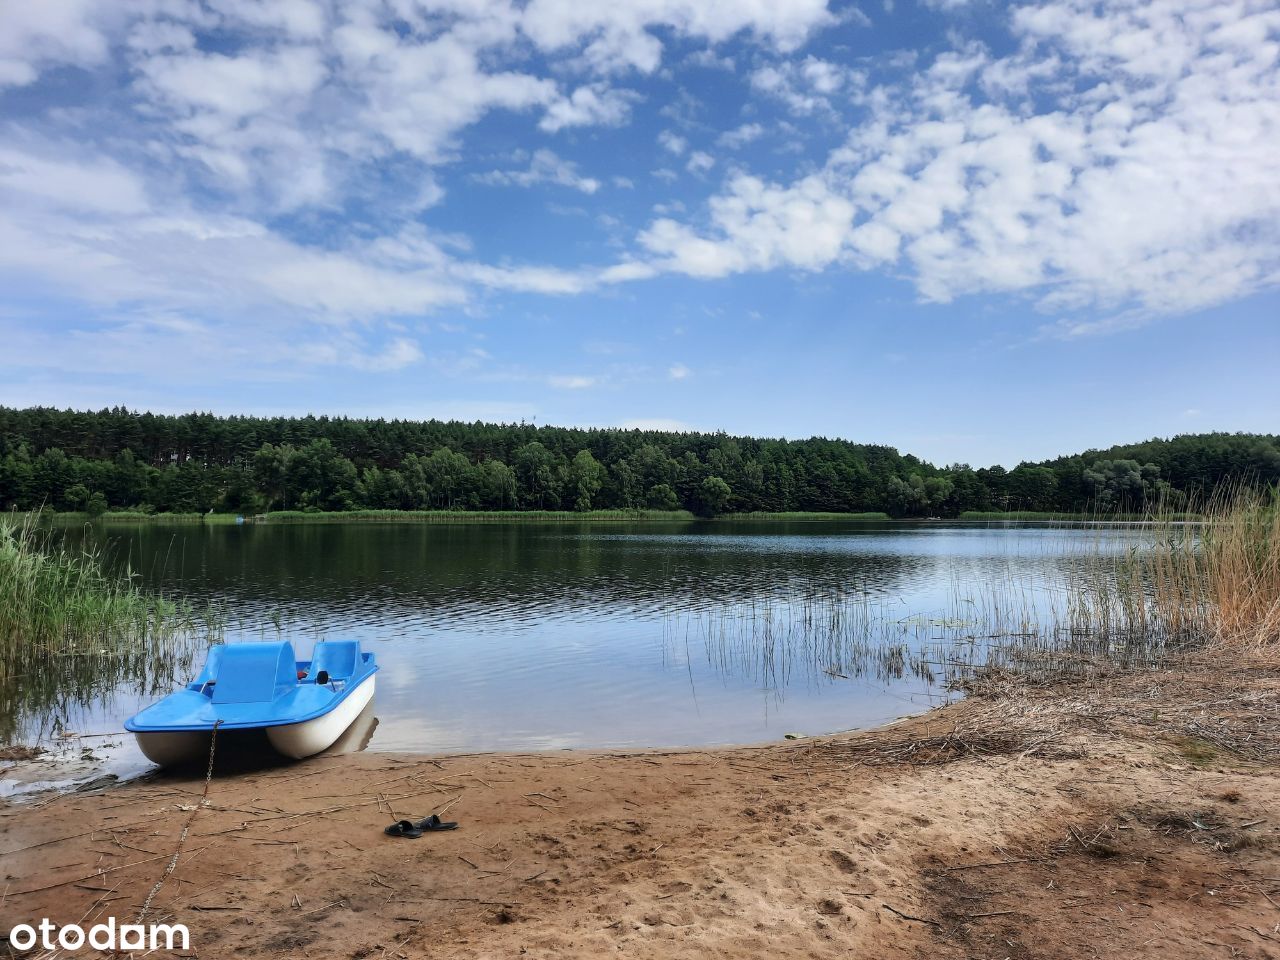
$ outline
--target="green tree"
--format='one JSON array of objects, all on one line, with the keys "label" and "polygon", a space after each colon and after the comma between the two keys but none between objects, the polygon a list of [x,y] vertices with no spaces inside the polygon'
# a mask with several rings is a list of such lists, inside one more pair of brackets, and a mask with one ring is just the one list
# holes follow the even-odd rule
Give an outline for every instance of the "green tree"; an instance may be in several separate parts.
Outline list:
[{"label": "green tree", "polygon": [[1154,494],[1159,476],[1159,467],[1152,463],[1142,464],[1130,459],[1096,461],[1083,472],[1084,483],[1090,489],[1098,507],[1104,511],[1140,509],[1148,498],[1148,492]]},{"label": "green tree", "polygon": [[593,499],[599,492],[607,476],[606,470],[588,450],[581,450],[575,455],[568,468],[568,494],[574,498],[574,509],[578,511],[587,511],[591,509]]},{"label": "green tree", "polygon": [[506,510],[515,507],[517,502],[518,485],[515,472],[505,463],[499,460],[491,459],[473,467],[472,489],[474,493],[476,507],[480,509],[497,510]]},{"label": "green tree", "polygon": [[558,509],[560,498],[560,484],[556,474],[554,457],[542,443],[534,441],[520,447],[515,453],[515,468],[525,504],[536,509]]},{"label": "green tree", "polygon": [[81,483],[75,483],[65,490],[61,502],[69,509],[77,511],[84,511],[91,495],[90,491]]},{"label": "green tree", "polygon": [[357,476],[354,465],[339,453],[328,439],[313,440],[293,453],[287,462],[285,487],[297,508],[321,510],[347,510],[352,509]]},{"label": "green tree", "polygon": [[701,511],[708,516],[715,516],[725,511],[732,496],[732,491],[728,483],[718,476],[710,476],[703,481],[700,488]]},{"label": "green tree", "polygon": [[1048,511],[1054,508],[1058,483],[1057,475],[1048,467],[1027,463],[1023,463],[1008,474],[1006,487],[1010,502],[1008,508],[1018,510]]},{"label": "green tree", "polygon": [[407,505],[407,492],[402,474],[394,469],[384,470],[376,466],[364,468],[356,485],[355,492],[357,501],[365,507],[376,509],[398,509]]},{"label": "green tree", "polygon": [[266,442],[254,454],[252,472],[255,487],[263,495],[265,509],[269,511],[278,504],[284,509],[289,509],[289,504],[286,499],[286,480],[294,451],[292,447],[287,445],[278,447]]},{"label": "green tree", "polygon": [[463,456],[450,449],[442,447],[437,449],[423,462],[422,467],[430,506],[439,509],[453,509],[458,498],[462,495],[471,467],[469,461]]},{"label": "green tree", "polygon": [[675,492],[666,484],[655,484],[646,492],[645,505],[651,509],[669,511],[679,509],[680,502]]},{"label": "green tree", "polygon": [[928,512],[929,498],[924,479],[917,474],[912,474],[905,480],[896,476],[889,479],[886,491],[890,508],[888,512],[899,517],[923,516]]}]

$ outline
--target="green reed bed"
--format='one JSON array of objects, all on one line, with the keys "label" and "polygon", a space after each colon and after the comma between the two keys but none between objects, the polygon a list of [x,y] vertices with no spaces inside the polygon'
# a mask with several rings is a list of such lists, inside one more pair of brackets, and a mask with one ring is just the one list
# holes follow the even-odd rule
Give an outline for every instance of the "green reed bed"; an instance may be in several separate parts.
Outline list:
[{"label": "green reed bed", "polygon": [[892,519],[887,513],[874,511],[868,512],[809,512],[803,511],[783,512],[749,511],[722,515],[715,519],[722,521],[758,520],[803,521],[887,521]]},{"label": "green reed bed", "polygon": [[78,525],[86,523],[127,524],[142,524],[156,522],[167,524],[214,524],[229,525],[237,523],[237,514],[195,513],[157,513],[134,510],[109,511],[96,516],[86,512],[45,510],[17,516],[29,517],[58,526]]},{"label": "green reed bed", "polygon": [[113,577],[105,571],[101,553],[92,547],[69,549],[55,533],[12,517],[0,517],[0,742],[11,740],[24,720],[41,717],[64,723],[76,707],[85,707],[122,684],[141,694],[167,690],[176,674],[189,671],[196,653],[221,636],[221,621],[214,609],[201,609],[138,589],[129,576]]},{"label": "green reed bed", "polygon": [[[957,518],[962,521],[1032,521],[1105,524],[1110,523],[1148,523],[1152,518],[1151,513],[1127,513],[1096,511],[1090,512],[1016,511],[962,511]],[[1205,519],[1201,514],[1185,512],[1162,512],[1162,518],[1171,521],[1188,521]]]},{"label": "green reed bed", "polygon": [[685,510],[665,511],[647,510],[630,510],[553,511],[547,510],[509,511],[430,510],[424,511],[382,510],[362,510],[339,512],[275,511],[258,518],[257,522],[276,523],[338,523],[363,522],[460,523],[562,522],[635,521],[640,520],[685,521],[693,519],[693,515]]},{"label": "green reed bed", "polygon": [[1067,512],[1045,511],[1015,510],[1011,511],[962,511],[957,518],[962,521],[1053,521],[1076,522],[1127,522],[1142,521],[1146,519],[1145,514],[1102,514],[1086,512]]}]

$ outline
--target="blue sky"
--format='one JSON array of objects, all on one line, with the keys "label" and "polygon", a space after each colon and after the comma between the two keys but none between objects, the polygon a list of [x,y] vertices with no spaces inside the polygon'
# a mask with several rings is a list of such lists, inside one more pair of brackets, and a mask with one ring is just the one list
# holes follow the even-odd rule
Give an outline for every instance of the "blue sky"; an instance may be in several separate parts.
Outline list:
[{"label": "blue sky", "polygon": [[475,2],[272,0],[50,0],[0,6],[0,404],[456,418],[606,426],[651,425],[791,437],[823,435],[890,444],[937,462],[1013,463],[1158,435],[1207,430],[1275,431],[1280,407],[1274,372],[1280,357],[1280,12],[1272,2],[1043,0],[1029,3],[670,0]]}]

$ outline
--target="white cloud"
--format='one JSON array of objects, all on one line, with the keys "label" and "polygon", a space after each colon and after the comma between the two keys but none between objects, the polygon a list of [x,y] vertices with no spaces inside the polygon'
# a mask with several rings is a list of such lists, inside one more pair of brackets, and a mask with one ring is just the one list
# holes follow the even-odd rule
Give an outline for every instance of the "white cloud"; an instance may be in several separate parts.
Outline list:
[{"label": "white cloud", "polygon": [[271,30],[292,38],[313,38],[322,35],[327,25],[328,16],[324,7],[313,0],[207,0],[209,6],[216,12],[235,22],[246,26]]},{"label": "white cloud", "polygon": [[547,267],[529,266],[510,267],[479,264],[463,264],[450,267],[450,275],[482,286],[505,290],[555,295],[567,295],[580,293],[594,286],[594,280],[588,273]]},{"label": "white cloud", "polygon": [[568,389],[572,390],[585,389],[595,386],[598,382],[598,378],[592,376],[578,375],[560,375],[548,377],[548,382],[551,386],[560,389]]},{"label": "white cloud", "polygon": [[107,158],[97,158],[81,164],[62,159],[64,151],[56,144],[45,144],[40,155],[0,144],[0,190],[12,193],[15,198],[38,198],[56,208],[80,212],[90,215],[135,214],[147,209],[145,186],[140,178],[119,164]]},{"label": "white cloud", "polygon": [[0,5],[0,86],[22,86],[35,82],[41,70],[53,65],[67,64],[84,67],[96,66],[105,62],[110,48],[101,20],[113,17],[95,0],[42,0],[38,3],[17,2]]},{"label": "white cloud", "polygon": [[633,97],[622,91],[608,89],[602,85],[580,86],[567,97],[560,97],[549,105],[539,127],[545,131],[553,133],[568,127],[593,125],[616,126],[623,124],[628,118]]},{"label": "white cloud", "polygon": [[694,151],[689,157],[686,167],[690,172],[697,174],[702,174],[711,170],[715,164],[715,160],[713,156],[703,151]]},{"label": "white cloud", "polygon": [[660,267],[702,277],[777,267],[819,269],[836,265],[909,270],[924,299],[942,301],[977,292],[1026,293],[1048,312],[1107,311],[1107,317],[1063,320],[1058,331],[1077,336],[1132,325],[1154,315],[1204,307],[1280,282],[1280,169],[1273,158],[1280,139],[1280,13],[1260,1],[1229,6],[1205,0],[1101,6],[1082,0],[1057,0],[1015,10],[1010,21],[1021,48],[1002,59],[973,44],[948,52],[901,80],[866,89],[811,58],[756,73],[752,81],[799,112],[828,103],[832,92],[856,88],[859,105],[870,112],[819,172],[785,185],[736,175],[710,204],[702,226],[658,218],[638,238]]},{"label": "white cloud", "polygon": [[833,23],[835,18],[827,11],[826,0],[792,0],[780,3],[742,3],[735,0],[631,0],[623,4],[589,4],[556,0],[532,0],[525,9],[520,28],[544,51],[584,45],[583,58],[598,70],[633,68],[648,72],[657,68],[661,58],[661,42],[648,28],[665,24],[681,34],[720,43],[741,32],[749,31],[760,41],[784,51],[796,49],[815,30]]},{"label": "white cloud", "polygon": [[369,352],[361,347],[358,338],[349,337],[336,341],[317,341],[306,344],[299,350],[300,359],[307,363],[322,365],[342,365],[368,372],[393,372],[414,364],[423,359],[423,354],[417,342],[405,337],[396,338],[381,351]]},{"label": "white cloud", "polygon": [[205,111],[222,116],[229,123],[236,123],[289,100],[305,98],[315,91],[327,74],[319,51],[309,47],[294,47],[232,56],[187,49],[177,53],[164,53],[140,59],[140,68],[155,99],[171,106],[185,117]]},{"label": "white cloud", "polygon": [[787,61],[762,67],[753,72],[750,79],[752,87],[757,91],[781,101],[795,114],[806,115],[831,110],[835,99],[851,100],[859,91],[866,79],[864,74],[847,66],[807,55],[802,61]]},{"label": "white cloud", "polygon": [[736,71],[736,63],[731,56],[717,54],[713,48],[705,48],[690,55],[685,61],[688,65],[710,69],[716,69],[731,72]]},{"label": "white cloud", "polygon": [[688,148],[688,142],[686,138],[670,130],[662,130],[658,136],[658,141],[659,145],[669,152],[675,155],[682,155]]},{"label": "white cloud", "polygon": [[540,149],[533,154],[528,168],[521,170],[497,170],[474,176],[480,182],[528,187],[536,184],[549,183],[568,187],[590,195],[595,193],[601,185],[598,180],[580,174],[576,165],[560,157],[550,150]]},{"label": "white cloud", "polygon": [[692,372],[690,368],[682,363],[675,363],[668,368],[668,378],[672,380],[681,380],[686,379],[691,376]]},{"label": "white cloud", "polygon": [[765,132],[762,124],[752,122],[743,124],[733,130],[722,133],[717,140],[718,144],[730,149],[737,149],[759,138]]},{"label": "white cloud", "polygon": [[848,199],[835,192],[823,178],[814,175],[787,188],[767,183],[754,177],[740,175],[730,179],[728,191],[710,201],[712,237],[703,237],[688,227],[666,218],[655,221],[639,237],[640,244],[656,257],[655,263],[665,269],[702,277],[719,277],[738,272],[788,267],[818,271],[833,262],[840,253],[853,220],[856,207]]}]

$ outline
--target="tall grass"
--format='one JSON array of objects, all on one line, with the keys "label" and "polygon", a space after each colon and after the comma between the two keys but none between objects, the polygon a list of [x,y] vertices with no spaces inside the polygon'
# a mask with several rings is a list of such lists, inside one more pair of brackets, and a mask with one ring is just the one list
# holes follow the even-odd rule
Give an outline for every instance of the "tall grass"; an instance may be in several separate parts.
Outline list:
[{"label": "tall grass", "polygon": [[684,510],[667,511],[643,509],[604,509],[580,512],[547,510],[505,511],[437,510],[360,510],[336,512],[316,511],[272,511],[257,522],[276,523],[317,523],[396,522],[455,524],[530,522],[601,522],[646,520],[685,521],[693,519],[693,514]]},{"label": "tall grass", "polygon": [[24,721],[45,713],[65,721],[71,707],[87,705],[123,683],[143,694],[167,688],[175,672],[188,670],[195,653],[222,634],[220,619],[212,609],[201,610],[139,589],[128,574],[118,578],[105,571],[102,554],[95,547],[68,548],[54,532],[43,530],[32,521],[0,516],[0,740],[9,740]]},{"label": "tall grass", "polygon": [[803,521],[891,521],[889,514],[880,511],[860,512],[787,511],[747,511],[721,515],[715,519],[725,521],[756,520]]},{"label": "tall grass", "polygon": [[1199,511],[1199,520],[1183,523],[1158,509],[1152,517],[1156,540],[1152,548],[1129,556],[1117,581],[1122,608],[1132,609],[1130,616],[1151,631],[1213,643],[1234,651],[1280,653],[1280,492],[1233,485],[1215,492]]}]

